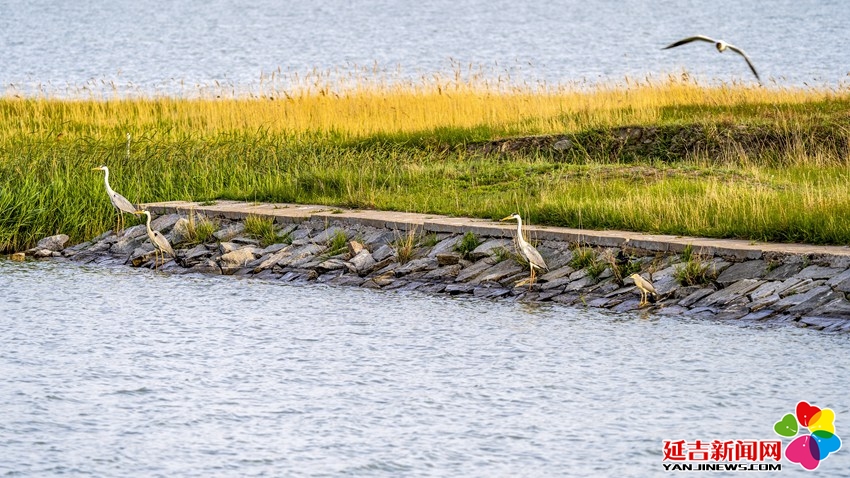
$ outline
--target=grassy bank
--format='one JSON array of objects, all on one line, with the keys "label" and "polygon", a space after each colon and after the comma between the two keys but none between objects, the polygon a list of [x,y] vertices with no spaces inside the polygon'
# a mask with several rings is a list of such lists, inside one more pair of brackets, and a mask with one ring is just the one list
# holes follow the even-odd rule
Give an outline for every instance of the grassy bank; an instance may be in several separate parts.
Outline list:
[{"label": "grassy bank", "polygon": [[[103,189],[102,173],[90,170],[101,163],[110,166],[112,187],[134,201],[229,199],[296,202],[498,218],[517,210],[534,223],[599,229],[614,228],[673,234],[829,244],[850,244],[850,196],[847,191],[850,168],[850,91],[778,90],[741,86],[707,87],[670,80],[583,91],[547,88],[498,91],[477,85],[448,82],[423,86],[370,86],[338,91],[329,88],[260,98],[179,100],[166,98],[106,101],[0,98],[0,250],[20,250],[46,235],[64,232],[77,242],[108,229],[115,219]],[[533,136],[525,141],[501,139]],[[133,138],[127,153],[126,133]]]}]

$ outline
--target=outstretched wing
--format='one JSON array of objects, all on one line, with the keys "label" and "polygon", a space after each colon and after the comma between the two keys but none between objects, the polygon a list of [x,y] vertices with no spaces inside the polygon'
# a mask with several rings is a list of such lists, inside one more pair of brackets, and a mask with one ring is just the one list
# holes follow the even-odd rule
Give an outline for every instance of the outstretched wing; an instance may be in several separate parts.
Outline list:
[{"label": "outstretched wing", "polygon": [[117,192],[112,191],[110,198],[111,201],[114,206],[121,211],[128,213],[134,214],[137,209],[131,202]]},{"label": "outstretched wing", "polygon": [[739,54],[744,58],[748,65],[751,70],[758,80],[761,81],[758,73],[753,65],[751,61],[744,51],[739,48],[732,45],[727,45],[727,48]]},{"label": "outstretched wing", "polygon": [[675,47],[695,41],[703,41],[711,43],[716,43],[717,41],[709,37],[698,35],[696,36],[694,36],[679,40],[663,48],[664,49],[669,49]]},{"label": "outstretched wing", "polygon": [[167,239],[158,231],[153,231],[153,239],[155,243],[155,246],[165,253],[169,254],[173,257],[175,257],[175,254]]}]

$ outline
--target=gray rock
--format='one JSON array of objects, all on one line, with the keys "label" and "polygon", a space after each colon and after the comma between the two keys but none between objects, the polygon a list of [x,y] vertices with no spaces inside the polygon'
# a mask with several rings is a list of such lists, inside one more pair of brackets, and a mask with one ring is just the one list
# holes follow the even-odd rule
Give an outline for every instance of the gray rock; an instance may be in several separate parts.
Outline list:
[{"label": "gray rock", "polygon": [[384,244],[376,249],[372,254],[373,258],[378,262],[381,262],[387,259],[395,256],[395,252],[391,246]]},{"label": "gray rock", "polygon": [[565,152],[571,149],[573,145],[569,139],[563,139],[554,143],[552,147],[555,151]]},{"label": "gray rock", "polygon": [[369,274],[377,264],[377,263],[370,252],[364,248],[361,250],[353,257],[349,261],[354,268],[355,272],[361,275]]},{"label": "gray rock", "polygon": [[42,258],[53,257],[53,253],[56,252],[49,249],[45,249],[33,248],[35,249],[30,249],[32,257],[38,258]]},{"label": "gray rock", "polygon": [[746,316],[750,313],[750,309],[744,305],[737,305],[722,310],[717,313],[714,318],[716,320],[735,320],[740,319]]},{"label": "gray rock", "polygon": [[477,247],[470,253],[470,257],[474,260],[477,260],[495,255],[497,250],[506,249],[507,251],[513,241],[505,239],[492,239],[484,242]]},{"label": "gray rock", "polygon": [[435,269],[438,267],[436,259],[430,258],[423,258],[421,259],[414,259],[396,268],[394,272],[396,277],[401,277],[415,272],[424,271],[430,271]]},{"label": "gray rock", "polygon": [[439,280],[445,280],[454,279],[459,273],[462,269],[462,265],[458,264],[443,266],[428,272],[422,279]]},{"label": "gray rock", "polygon": [[63,250],[65,246],[69,239],[69,236],[62,234],[52,236],[43,238],[44,239],[39,240],[35,248],[40,250],[59,251]]},{"label": "gray rock", "polygon": [[833,326],[839,322],[844,322],[832,317],[822,317],[808,316],[804,316],[800,318],[800,323],[804,324],[817,330],[821,330],[825,328]]},{"label": "gray rock", "polygon": [[160,216],[155,219],[151,221],[151,227],[153,230],[157,230],[164,234],[171,230],[178,221],[180,219],[181,219],[179,215],[173,213]]},{"label": "gray rock", "polygon": [[194,272],[212,274],[221,274],[222,271],[218,264],[213,259],[207,259],[202,261],[198,264],[194,266],[189,269],[190,272]]},{"label": "gray rock", "polygon": [[434,258],[438,258],[438,256],[445,254],[454,254],[454,248],[458,242],[460,238],[459,236],[449,236],[449,237],[441,241],[432,247],[432,248],[429,252],[427,257]]},{"label": "gray rock", "polygon": [[762,285],[764,281],[753,279],[742,279],[725,288],[719,290],[707,296],[698,302],[694,304],[694,307],[724,306],[739,302],[748,302],[746,294]]},{"label": "gray rock", "polygon": [[241,249],[235,250],[222,254],[220,260],[222,264],[222,267],[232,267],[236,266],[245,267],[249,261],[253,261],[256,257],[254,253],[254,248],[246,247]]},{"label": "gray rock", "polygon": [[470,293],[474,290],[476,286],[465,283],[456,283],[452,284],[446,285],[445,292],[453,295],[465,293]]},{"label": "gray rock", "polygon": [[715,292],[715,289],[711,288],[702,288],[697,290],[679,302],[679,305],[686,307],[690,307],[699,301]]},{"label": "gray rock", "polygon": [[568,276],[564,276],[547,282],[541,282],[541,289],[545,291],[558,288],[563,288],[572,281]]},{"label": "gray rock", "polygon": [[328,272],[337,270],[346,269],[345,261],[338,258],[334,258],[323,261],[316,266],[316,270],[321,274],[324,274]]},{"label": "gray rock", "polygon": [[338,232],[345,234],[347,240],[349,236],[349,232],[337,226],[332,226],[320,232],[316,235],[314,237],[310,238],[310,242],[317,244],[327,244],[335,237]]},{"label": "gray rock", "polygon": [[553,281],[560,278],[567,277],[575,271],[572,267],[566,265],[550,271],[544,274],[539,277],[540,281],[543,282]]},{"label": "gray rock", "polygon": [[672,298],[681,300],[700,290],[705,290],[705,287],[700,285],[695,285],[693,286],[683,286],[676,289],[674,294]]},{"label": "gray rock", "polygon": [[816,280],[821,279],[831,279],[841,274],[844,270],[814,265],[812,265],[805,268],[794,276],[803,280],[808,279]]},{"label": "gray rock", "polygon": [[381,229],[369,233],[363,238],[362,242],[366,247],[372,251],[375,251],[381,247],[389,245],[394,239],[392,232]]},{"label": "gray rock", "polygon": [[764,279],[771,280],[785,280],[792,277],[802,270],[803,266],[800,262],[791,262],[782,264],[768,272],[764,275]]},{"label": "gray rock", "polygon": [[244,223],[238,222],[233,224],[226,226],[212,234],[217,240],[222,241],[227,241],[243,233],[245,228]]},{"label": "gray rock", "polygon": [[495,262],[492,258],[487,258],[479,261],[461,271],[456,278],[456,282],[464,282],[472,279],[483,272],[492,267]]},{"label": "gray rock", "polygon": [[840,274],[827,281],[827,285],[833,286],[836,290],[847,293],[850,292],[850,269]]},{"label": "gray rock", "polygon": [[240,246],[249,245],[255,246],[259,246],[260,242],[256,239],[243,236],[236,236],[231,239],[230,242],[234,243]]},{"label": "gray rock", "polygon": [[830,287],[825,285],[820,285],[802,293],[788,295],[773,304],[772,309],[779,311],[784,311],[789,308],[797,306],[812,299],[815,299],[833,290]]},{"label": "gray rock", "polygon": [[365,245],[358,241],[352,240],[347,243],[349,256],[353,258],[359,253],[365,249],[367,249]]},{"label": "gray rock", "polygon": [[850,318],[850,302],[844,296],[840,296],[811,311],[811,316],[825,317]]},{"label": "gray rock", "polygon": [[261,255],[273,254],[290,246],[284,243],[276,243],[266,247],[261,251]]},{"label": "gray rock", "polygon": [[461,254],[454,252],[449,253],[441,253],[436,255],[437,262],[439,266],[453,265],[457,264],[459,265],[461,258]]},{"label": "gray rock", "polygon": [[146,236],[147,229],[145,224],[139,224],[125,229],[114,239],[117,241],[121,239],[129,239]]},{"label": "gray rock", "polygon": [[109,251],[114,254],[123,255],[130,254],[143,243],[149,242],[147,236],[136,236],[132,237],[123,237],[112,245]]},{"label": "gray rock", "polygon": [[844,299],[844,294],[840,292],[836,292],[824,285],[825,290],[821,293],[813,294],[807,299],[787,309],[787,312],[792,314],[803,315],[808,314],[826,304],[833,301],[838,298]]},{"label": "gray rock", "polygon": [[363,277],[357,275],[347,274],[339,276],[330,281],[331,284],[343,286],[359,286],[363,284],[367,279]]},{"label": "gray rock", "polygon": [[752,301],[749,305],[750,309],[754,312],[770,307],[782,298],[777,294],[771,294]]},{"label": "gray rock", "polygon": [[594,284],[595,280],[588,276],[586,276],[577,280],[570,282],[571,283],[564,288],[565,292],[576,291],[580,290],[590,285]]},{"label": "gray rock", "polygon": [[784,298],[793,295],[805,293],[825,283],[824,280],[800,279],[796,277],[793,277],[786,280],[789,281],[793,281],[793,285],[788,287],[780,293],[780,296]]},{"label": "gray rock", "polygon": [[504,296],[510,293],[510,289],[502,287],[494,287],[478,286],[473,289],[473,295],[477,298],[487,299],[488,298],[496,298]]},{"label": "gray rock", "polygon": [[585,278],[588,274],[588,272],[586,268],[572,272],[569,277],[571,281],[573,281]]},{"label": "gray rock", "polygon": [[498,263],[469,281],[469,283],[474,285],[479,284],[482,282],[497,282],[509,276],[515,275],[523,270],[522,267],[513,261],[506,260]]},{"label": "gray rock", "polygon": [[759,279],[765,275],[767,266],[765,260],[752,260],[734,264],[727,268],[717,277],[716,281],[724,287],[728,285],[743,279]]},{"label": "gray rock", "polygon": [[797,282],[786,284],[787,281],[768,281],[749,293],[749,297],[751,301],[757,301],[765,297],[778,294]]},{"label": "gray rock", "polygon": [[234,251],[240,249],[241,245],[234,242],[221,242],[218,246],[219,252],[222,254],[226,254]]},{"label": "gray rock", "polygon": [[313,257],[325,250],[325,247],[317,244],[306,244],[301,246],[294,246],[280,251],[282,257],[278,260],[277,265],[281,267],[286,267],[297,263],[304,260],[304,259]]},{"label": "gray rock", "polygon": [[746,315],[740,318],[739,320],[744,321],[760,321],[768,318],[772,316],[775,312],[771,309],[763,309],[756,311],[752,311]]},{"label": "gray rock", "polygon": [[669,294],[679,287],[676,277],[678,266],[673,265],[657,272],[652,275],[653,285],[658,293],[660,295],[665,296]]}]

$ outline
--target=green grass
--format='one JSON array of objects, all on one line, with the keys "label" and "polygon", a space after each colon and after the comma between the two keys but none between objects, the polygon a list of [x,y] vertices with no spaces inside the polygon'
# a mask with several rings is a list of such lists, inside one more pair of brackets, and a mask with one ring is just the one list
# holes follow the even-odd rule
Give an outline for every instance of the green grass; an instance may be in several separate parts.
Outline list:
[{"label": "green grass", "polygon": [[[603,92],[562,100],[559,109],[538,114],[533,110],[517,110],[492,123],[473,111],[455,122],[447,112],[436,124],[424,122],[430,107],[409,100],[422,111],[418,120],[393,129],[390,110],[374,109],[387,116],[365,130],[353,121],[310,130],[308,110],[293,112],[306,126],[261,126],[282,112],[264,103],[157,100],[110,102],[0,99],[0,251],[23,250],[45,236],[66,232],[74,243],[96,236],[114,225],[114,213],[104,191],[102,173],[90,171],[93,166],[109,165],[111,186],[133,202],[176,200],[232,200],[307,203],[363,209],[380,209],[497,219],[519,209],[530,224],[784,242],[850,245],[850,130],[847,125],[850,100],[840,94],[819,93],[778,96],[749,90],[641,93],[636,100]],[[506,153],[489,152],[475,145],[509,135],[567,134],[576,146],[566,152],[529,148]],[[624,138],[620,126],[641,125],[647,140]],[[437,104],[464,112],[460,100],[440,97]],[[487,111],[487,98],[469,96],[468,103]],[[332,119],[333,98],[325,98],[316,104],[331,104],[320,113]],[[126,132],[134,137],[127,155]],[[528,101],[549,105],[532,95]],[[523,102],[510,100],[511,109]],[[295,101],[285,107],[298,109]]]},{"label": "green grass", "polygon": [[286,242],[291,239],[287,236],[279,236],[275,227],[273,218],[252,215],[248,215],[244,220],[245,232],[248,236],[260,241],[260,246],[265,247],[273,244]]},{"label": "green grass", "polygon": [[186,237],[184,242],[190,245],[202,244],[210,241],[214,238],[213,234],[217,231],[217,226],[215,223],[204,216],[197,216],[194,212],[190,212],[186,226]]},{"label": "green grass", "polygon": [[460,241],[454,246],[454,250],[459,253],[465,259],[470,259],[472,251],[474,251],[481,243],[478,237],[472,232],[470,231],[463,235]]}]

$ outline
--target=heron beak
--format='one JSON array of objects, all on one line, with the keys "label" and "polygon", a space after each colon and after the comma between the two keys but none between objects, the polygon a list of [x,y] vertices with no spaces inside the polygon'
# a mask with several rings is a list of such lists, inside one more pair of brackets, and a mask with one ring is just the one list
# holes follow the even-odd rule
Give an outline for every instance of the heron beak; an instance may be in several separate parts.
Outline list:
[{"label": "heron beak", "polygon": [[513,219],[513,217],[512,216],[508,216],[506,217],[501,219],[500,221],[504,221],[506,220]]},{"label": "heron beak", "polygon": [[134,214],[143,214],[144,211],[140,210],[136,210],[135,212],[134,210]]},{"label": "heron beak", "polygon": [[96,168],[92,168],[92,171],[101,170],[101,168],[99,167],[94,167]]}]

